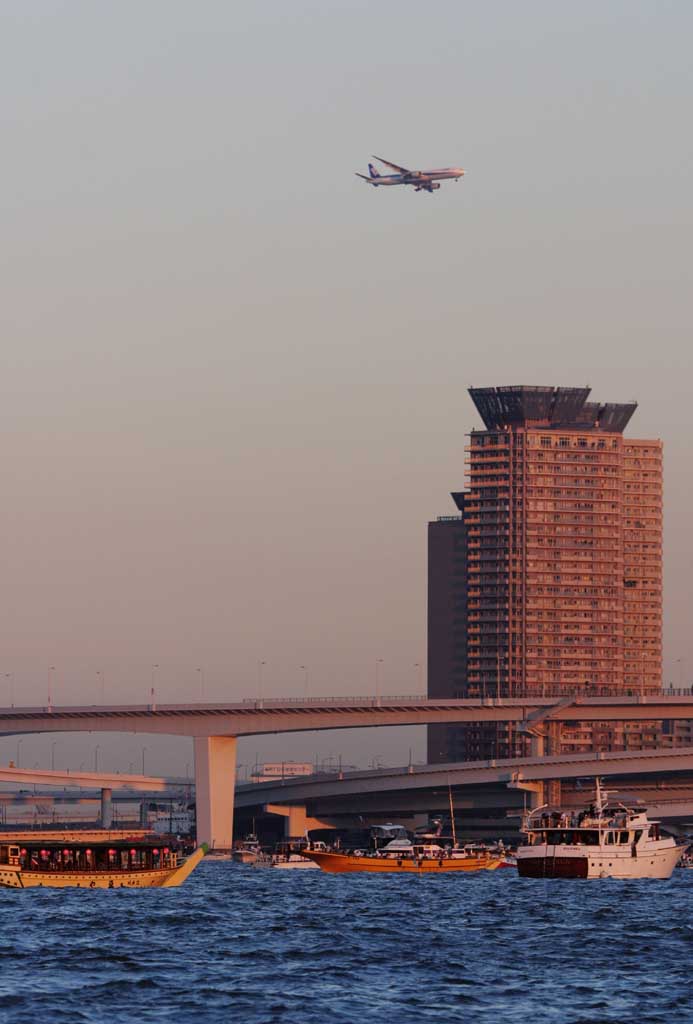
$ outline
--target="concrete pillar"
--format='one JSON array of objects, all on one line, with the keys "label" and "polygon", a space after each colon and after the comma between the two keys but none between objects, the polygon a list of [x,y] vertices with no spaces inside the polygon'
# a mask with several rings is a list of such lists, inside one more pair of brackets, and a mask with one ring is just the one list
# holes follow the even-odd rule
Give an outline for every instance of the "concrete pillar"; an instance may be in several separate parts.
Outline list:
[{"label": "concrete pillar", "polygon": [[236,749],[237,741],[235,737],[194,737],[197,842],[206,843],[212,848],[226,850],[232,847],[233,831],[234,795],[236,772]]},{"label": "concrete pillar", "polygon": [[304,837],[307,830],[321,828],[334,828],[332,824],[312,817],[307,814],[305,805],[281,805],[267,804],[262,808],[266,814],[275,814],[284,818],[284,835],[286,839],[296,839]]},{"label": "concrete pillar", "polygon": [[101,828],[106,829],[110,829],[113,821],[112,804],[112,788],[101,788],[101,801],[100,820]]},{"label": "concrete pillar", "polygon": [[[556,756],[560,754],[562,749],[562,724],[551,720],[548,724],[548,735],[547,752],[549,756]],[[560,807],[562,800],[562,788],[560,779],[553,779],[548,781],[546,792],[546,802],[555,807]]]}]

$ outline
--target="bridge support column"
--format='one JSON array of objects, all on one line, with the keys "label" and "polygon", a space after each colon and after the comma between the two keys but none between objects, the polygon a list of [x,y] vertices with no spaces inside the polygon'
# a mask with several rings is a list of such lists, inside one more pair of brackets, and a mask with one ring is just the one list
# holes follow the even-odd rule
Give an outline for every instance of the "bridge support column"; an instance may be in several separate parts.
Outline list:
[{"label": "bridge support column", "polygon": [[112,788],[101,788],[101,795],[100,824],[102,829],[110,829],[113,821],[112,804]]},{"label": "bridge support column", "polygon": [[265,813],[278,815],[284,817],[284,834],[286,839],[302,838],[308,829],[327,828],[335,827],[318,819],[308,816],[304,805],[282,805],[266,804],[264,808]]},{"label": "bridge support column", "polygon": [[540,781],[524,781],[521,777],[521,773],[517,772],[513,774],[513,779],[508,784],[508,789],[518,789],[529,793],[529,809],[532,810],[540,806],[545,802],[544,797],[544,784]]},{"label": "bridge support column", "polygon": [[232,848],[235,779],[236,775],[236,737],[194,737],[197,842],[206,843],[212,848],[226,850]]}]

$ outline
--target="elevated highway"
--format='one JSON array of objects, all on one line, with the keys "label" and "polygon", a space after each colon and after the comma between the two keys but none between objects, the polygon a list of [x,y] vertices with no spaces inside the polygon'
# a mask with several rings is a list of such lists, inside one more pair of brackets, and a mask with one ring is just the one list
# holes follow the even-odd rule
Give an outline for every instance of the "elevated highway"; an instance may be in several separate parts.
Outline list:
[{"label": "elevated highway", "polygon": [[683,719],[693,719],[693,694],[679,696],[651,695],[624,697],[533,697],[468,700],[431,700],[418,696],[296,700],[284,699],[247,700],[234,703],[132,705],[0,708],[0,735],[70,732],[114,732],[188,736],[194,739],[198,838],[222,849],[231,845],[236,761],[236,739],[240,736],[365,727],[468,722],[511,722],[543,725],[548,722]]},{"label": "elevated highway", "polygon": [[[669,820],[685,818],[693,822],[693,747],[641,752],[612,752],[402,767],[278,780],[243,785],[236,790],[236,809],[246,817],[264,812],[283,815],[292,835],[302,834],[305,828],[330,823],[355,824],[362,815],[401,820],[426,812],[447,813],[450,787],[454,790],[454,806],[463,819],[480,823],[489,812],[496,819],[509,814],[519,816],[524,805],[534,806],[544,780],[577,780],[595,777],[618,780],[617,787],[644,798],[653,816]],[[590,787],[565,792],[565,806],[580,806],[589,799]]]}]

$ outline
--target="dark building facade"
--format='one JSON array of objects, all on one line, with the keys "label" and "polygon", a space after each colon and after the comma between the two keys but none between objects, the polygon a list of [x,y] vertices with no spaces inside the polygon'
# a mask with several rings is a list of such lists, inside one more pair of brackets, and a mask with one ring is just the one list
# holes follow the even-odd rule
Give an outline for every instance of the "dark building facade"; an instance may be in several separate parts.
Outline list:
[{"label": "dark building facade", "polygon": [[[626,439],[622,434],[637,406],[589,402],[590,388],[507,387],[469,390],[485,428],[471,432],[467,455],[467,490],[453,493],[459,514],[429,524],[428,655],[430,696],[480,697],[580,693],[651,693],[661,689],[662,569],[662,442]],[[460,760],[523,754],[527,743],[508,725],[472,725],[430,728],[429,761]],[[559,748],[568,751],[655,746],[656,726],[596,725],[564,729]]]}]

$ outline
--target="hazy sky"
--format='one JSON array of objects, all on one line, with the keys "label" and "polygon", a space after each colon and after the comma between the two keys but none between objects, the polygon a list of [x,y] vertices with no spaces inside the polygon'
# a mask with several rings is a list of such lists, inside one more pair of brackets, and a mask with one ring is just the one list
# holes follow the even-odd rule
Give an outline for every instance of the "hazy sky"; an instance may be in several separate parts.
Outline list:
[{"label": "hazy sky", "polygon": [[[48,667],[55,665],[55,702],[99,701],[99,671],[109,700],[145,701],[154,665],[159,700],[183,700],[198,691],[201,667],[210,698],[255,696],[261,660],[266,695],[301,694],[306,664],[312,695],[372,693],[376,658],[382,658],[382,689],[399,695],[419,690],[417,663],[425,662],[425,547],[427,519],[452,511],[447,491],[463,485],[465,432],[478,423],[465,389],[485,384],[591,384],[596,400],[640,401],[630,434],[664,439],[666,512],[665,679],[693,678],[691,479],[691,124],[693,7],[687,2],[447,2],[298,0],[252,4],[171,0],[4,0],[0,4],[2,299],[2,559],[0,684],[12,672],[17,701],[45,702]],[[243,742],[242,758],[339,752],[364,764],[378,753],[392,763],[423,752],[420,729]],[[374,190],[354,176],[374,152],[407,166],[465,165],[469,176],[431,195],[400,189]],[[190,759],[189,742],[147,740],[147,770],[181,770]],[[122,768],[139,759],[143,740],[98,737],[103,767]],[[93,760],[94,738],[60,739],[55,764]],[[26,738],[21,762],[46,764],[50,740]],[[0,760],[14,757],[16,740],[0,741]]]}]

